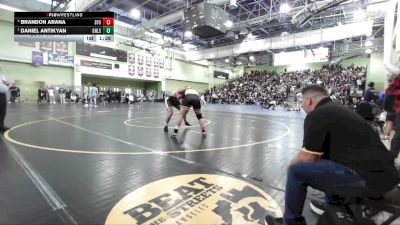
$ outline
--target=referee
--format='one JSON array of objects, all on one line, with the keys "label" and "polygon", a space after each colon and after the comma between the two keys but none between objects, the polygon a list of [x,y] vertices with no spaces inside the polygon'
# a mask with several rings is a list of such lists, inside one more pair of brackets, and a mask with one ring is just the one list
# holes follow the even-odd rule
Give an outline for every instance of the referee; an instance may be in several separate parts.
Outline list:
[{"label": "referee", "polygon": [[4,121],[6,113],[7,104],[7,100],[6,95],[10,84],[9,83],[6,79],[1,73],[2,66],[0,64],[0,132],[2,132],[2,133],[9,129],[9,128],[4,125]]}]

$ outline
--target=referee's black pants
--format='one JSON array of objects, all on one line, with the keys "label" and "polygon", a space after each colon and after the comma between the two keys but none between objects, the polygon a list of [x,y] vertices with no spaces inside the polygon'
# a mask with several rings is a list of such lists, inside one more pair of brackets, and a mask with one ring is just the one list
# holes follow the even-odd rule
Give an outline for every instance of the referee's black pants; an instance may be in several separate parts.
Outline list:
[{"label": "referee's black pants", "polygon": [[5,117],[6,115],[7,101],[6,94],[4,93],[0,93],[0,130],[4,128],[5,127],[4,122]]}]

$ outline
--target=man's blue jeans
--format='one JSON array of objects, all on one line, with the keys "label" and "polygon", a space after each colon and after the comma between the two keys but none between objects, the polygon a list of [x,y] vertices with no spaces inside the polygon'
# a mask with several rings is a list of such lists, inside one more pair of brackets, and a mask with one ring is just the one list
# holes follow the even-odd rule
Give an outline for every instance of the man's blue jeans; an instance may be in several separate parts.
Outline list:
[{"label": "man's blue jeans", "polygon": [[321,159],[311,163],[296,163],[289,166],[287,178],[285,198],[285,206],[284,221],[286,225],[302,225],[307,223],[302,215],[303,208],[307,193],[307,187],[310,186],[318,190],[323,191],[328,198],[335,194],[334,185],[340,185],[356,183],[360,182],[360,189],[363,189],[362,183],[363,179],[355,172],[349,168],[333,161]]}]

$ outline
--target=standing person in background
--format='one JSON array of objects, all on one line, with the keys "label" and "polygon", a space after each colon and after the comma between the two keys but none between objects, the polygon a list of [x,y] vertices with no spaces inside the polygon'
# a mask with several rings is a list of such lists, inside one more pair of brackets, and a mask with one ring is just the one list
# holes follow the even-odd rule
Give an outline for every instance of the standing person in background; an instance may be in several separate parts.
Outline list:
[{"label": "standing person in background", "polygon": [[83,88],[83,100],[85,104],[84,106],[87,107],[89,104],[88,100],[89,92],[89,88],[87,87],[89,87],[90,83],[88,83],[88,86],[87,86],[84,85]]},{"label": "standing person in background", "polygon": [[67,103],[66,102],[65,98],[66,90],[62,87],[60,87],[58,91],[60,99],[60,103],[63,104]]},{"label": "standing person in background", "polygon": [[387,87],[386,95],[394,95],[395,97],[394,110],[396,114],[394,123],[395,125],[395,133],[391,141],[390,151],[392,155],[396,158],[398,157],[400,150],[400,75],[397,75],[394,79],[390,84],[388,88]]},{"label": "standing person in background", "polygon": [[10,85],[8,81],[6,80],[5,76],[1,74],[1,71],[2,67],[0,63],[0,132],[2,132],[2,133],[9,129],[9,128],[4,125],[5,116],[6,116],[7,103],[7,99],[6,94],[8,90],[9,85]]},{"label": "standing person in background", "polygon": [[368,102],[372,101],[376,102],[377,98],[378,100],[377,93],[377,92],[375,88],[374,87],[375,83],[373,82],[369,82],[368,84],[368,88],[365,93],[364,98],[365,101]]},{"label": "standing person in background", "polygon": [[45,86],[42,90],[42,100],[41,98],[42,102],[44,100],[46,103],[47,101],[47,95],[48,93],[46,88]]},{"label": "standing person in background", "polygon": [[299,111],[301,110],[302,101],[303,101],[302,97],[302,93],[300,92],[296,94],[296,110]]},{"label": "standing person in background", "polygon": [[206,104],[207,103],[205,99],[205,95],[203,93],[201,96],[201,104]]},{"label": "standing person in background", "polygon": [[41,88],[39,88],[38,91],[38,96],[37,94],[38,100],[37,98],[37,103],[41,103],[42,101],[42,96],[43,94]]},{"label": "standing person in background", "polygon": [[55,94],[54,90],[52,86],[50,86],[48,90],[49,100],[50,100],[50,104],[56,104],[55,99]]},{"label": "standing person in background", "polygon": [[89,92],[90,90],[90,104],[91,106],[93,101],[93,104],[96,108],[97,106],[97,98],[98,90],[95,83],[91,86],[93,87],[90,87]]},{"label": "standing person in background", "polygon": [[108,103],[111,103],[112,99],[112,95],[113,93],[111,89],[112,88],[108,88],[107,93],[107,99]]},{"label": "standing person in background", "polygon": [[9,86],[10,94],[10,102],[13,103],[14,103],[17,97],[18,91],[19,93],[19,88],[14,85],[16,84],[12,84],[10,88]]}]

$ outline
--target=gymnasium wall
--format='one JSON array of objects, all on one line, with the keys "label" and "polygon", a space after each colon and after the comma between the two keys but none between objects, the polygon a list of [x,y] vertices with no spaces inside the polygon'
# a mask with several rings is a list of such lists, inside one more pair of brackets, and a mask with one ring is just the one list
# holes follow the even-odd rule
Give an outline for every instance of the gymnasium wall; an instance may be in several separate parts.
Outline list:
[{"label": "gymnasium wall", "polygon": [[96,84],[101,86],[120,87],[126,87],[130,86],[130,87],[138,89],[142,89],[145,88],[145,82],[141,81],[132,80],[124,79],[113,79],[104,77],[85,76],[86,75],[82,76],[82,83],[85,84],[92,83],[90,84],[96,83]]},{"label": "gymnasium wall", "polygon": [[171,92],[175,90],[179,89],[185,86],[190,86],[200,92],[202,92],[208,89],[208,83],[203,83],[186,81],[169,79],[166,79],[166,90]]},{"label": "gymnasium wall", "polygon": [[[0,9],[0,62],[3,66],[3,70],[2,73],[6,76],[8,80],[43,81],[47,84],[60,84],[73,85],[73,68],[50,66],[46,66],[34,67],[32,64],[32,51],[39,51],[40,46],[38,42],[35,43],[35,47],[20,46],[18,42],[14,42],[14,35],[13,14],[12,12]],[[68,53],[69,55],[73,54],[72,44],[68,44]]]},{"label": "gymnasium wall", "polygon": [[30,81],[42,81],[46,84],[59,85],[65,84],[66,85],[73,85],[73,69],[71,68],[60,67],[46,66],[36,67],[29,63],[14,62],[8,61],[0,61],[0,64],[2,64],[2,74],[4,74],[9,81],[19,80]]}]

